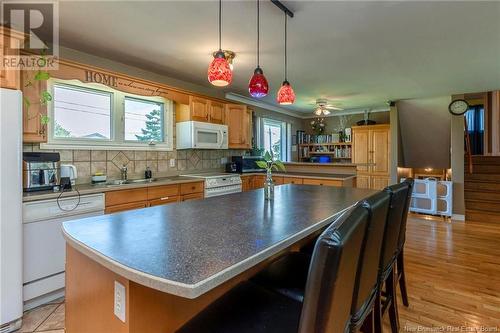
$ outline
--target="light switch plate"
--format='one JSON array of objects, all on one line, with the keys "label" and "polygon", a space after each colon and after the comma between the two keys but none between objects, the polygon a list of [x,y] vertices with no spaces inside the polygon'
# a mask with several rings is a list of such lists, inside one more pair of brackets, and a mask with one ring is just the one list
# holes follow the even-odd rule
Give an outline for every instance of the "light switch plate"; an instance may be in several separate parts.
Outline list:
[{"label": "light switch plate", "polygon": [[177,161],[173,158],[169,160],[169,167],[175,167],[175,162]]},{"label": "light switch plate", "polygon": [[125,323],[126,317],[125,318],[126,308],[126,292],[125,288],[122,284],[115,280],[114,285],[114,313],[121,321]]}]

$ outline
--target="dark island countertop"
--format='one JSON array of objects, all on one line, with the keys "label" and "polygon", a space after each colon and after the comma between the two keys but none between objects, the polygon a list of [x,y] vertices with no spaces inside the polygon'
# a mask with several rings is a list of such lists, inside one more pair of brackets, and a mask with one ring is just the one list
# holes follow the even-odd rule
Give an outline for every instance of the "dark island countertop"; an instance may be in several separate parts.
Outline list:
[{"label": "dark island countertop", "polygon": [[265,202],[263,190],[257,190],[201,200],[184,202],[65,222],[63,226],[63,233],[69,245],[118,274],[137,283],[168,293],[187,298],[195,298],[278,253],[330,223],[336,216],[376,191],[356,188],[297,185],[284,185],[275,188],[275,200]]}]

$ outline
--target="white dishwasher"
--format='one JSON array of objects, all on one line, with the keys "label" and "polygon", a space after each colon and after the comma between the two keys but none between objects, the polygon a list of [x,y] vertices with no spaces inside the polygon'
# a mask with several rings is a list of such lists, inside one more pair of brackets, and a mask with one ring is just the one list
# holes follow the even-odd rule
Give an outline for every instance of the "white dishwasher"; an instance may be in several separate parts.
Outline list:
[{"label": "white dishwasher", "polygon": [[64,295],[65,277],[65,241],[62,234],[62,223],[65,221],[104,214],[104,193],[76,197],[44,200],[23,203],[23,290],[24,310],[29,309],[53,300]]}]

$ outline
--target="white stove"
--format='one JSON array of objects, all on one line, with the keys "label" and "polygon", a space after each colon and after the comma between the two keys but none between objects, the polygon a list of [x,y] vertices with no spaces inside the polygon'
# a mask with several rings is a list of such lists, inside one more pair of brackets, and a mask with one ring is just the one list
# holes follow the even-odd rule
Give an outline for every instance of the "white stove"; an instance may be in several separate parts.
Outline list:
[{"label": "white stove", "polygon": [[223,173],[203,173],[199,174],[189,174],[181,175],[188,177],[201,178],[205,180],[205,185],[204,194],[205,198],[240,192],[242,191],[242,182],[239,174]]}]

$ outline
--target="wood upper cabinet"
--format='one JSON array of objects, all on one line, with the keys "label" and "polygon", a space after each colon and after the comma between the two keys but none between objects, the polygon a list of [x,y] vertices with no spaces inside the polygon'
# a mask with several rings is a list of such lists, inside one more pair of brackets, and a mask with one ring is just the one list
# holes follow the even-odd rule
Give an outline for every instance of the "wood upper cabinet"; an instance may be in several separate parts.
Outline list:
[{"label": "wood upper cabinet", "polygon": [[21,81],[23,96],[24,99],[30,101],[30,106],[23,102],[23,142],[38,143],[47,142],[47,126],[42,124],[42,118],[47,115],[47,105],[43,105],[39,102],[42,92],[47,90],[47,81],[35,81],[30,79],[35,75],[35,71],[23,71],[21,77]]},{"label": "wood upper cabinet", "polygon": [[252,124],[252,113],[245,105],[233,104],[227,104],[225,112],[225,122],[228,127],[228,144],[229,148],[246,149],[251,148]]},{"label": "wood upper cabinet", "polygon": [[390,173],[390,125],[384,124],[382,125],[358,126],[352,127],[353,147],[353,163],[360,164],[368,164],[357,166],[357,175],[356,186],[360,188],[381,189],[389,185]]},{"label": "wood upper cabinet", "polygon": [[209,106],[209,122],[211,123],[220,124],[224,124],[225,116],[225,104],[218,102],[214,101],[210,101]]},{"label": "wood upper cabinet", "polygon": [[189,99],[189,105],[181,104],[178,105],[176,111],[176,122],[190,121],[209,122],[223,125],[225,117],[225,104],[221,102],[216,101],[200,97],[190,96]]},{"label": "wood upper cabinet", "polygon": [[8,69],[4,68],[3,63],[5,56],[15,56],[19,55],[19,49],[20,49],[24,39],[24,34],[0,26],[0,59],[2,59],[2,63],[0,63],[0,87],[3,88],[14,89],[19,90],[21,86],[20,77],[20,70]]},{"label": "wood upper cabinet", "polygon": [[190,102],[191,120],[195,121],[208,122],[209,120],[209,100],[201,98],[191,96],[190,98]]}]

